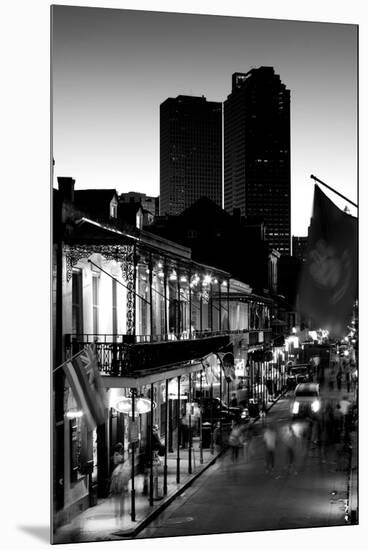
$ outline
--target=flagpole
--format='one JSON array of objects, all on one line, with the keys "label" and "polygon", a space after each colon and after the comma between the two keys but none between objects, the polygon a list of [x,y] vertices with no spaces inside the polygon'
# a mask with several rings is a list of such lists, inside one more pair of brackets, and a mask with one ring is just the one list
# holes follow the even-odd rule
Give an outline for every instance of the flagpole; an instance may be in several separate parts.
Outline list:
[{"label": "flagpole", "polygon": [[64,367],[67,364],[77,357],[79,355],[85,351],[83,348],[82,350],[77,353],[70,358],[65,361],[57,367],[56,368],[52,370],[52,374],[59,370],[59,369]]},{"label": "flagpole", "polygon": [[328,185],[316,177],[312,174],[311,176],[310,174],[310,178],[323,185],[336,194],[351,204],[355,207],[358,208],[358,205]]}]

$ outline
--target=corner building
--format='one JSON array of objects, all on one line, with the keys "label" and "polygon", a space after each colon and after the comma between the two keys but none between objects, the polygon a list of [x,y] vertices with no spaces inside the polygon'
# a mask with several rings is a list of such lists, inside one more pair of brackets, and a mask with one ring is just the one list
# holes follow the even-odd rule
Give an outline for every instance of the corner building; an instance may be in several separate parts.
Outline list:
[{"label": "corner building", "polygon": [[234,208],[239,208],[243,216],[262,216],[266,226],[266,239],[272,247],[282,254],[290,255],[290,92],[275,73],[273,67],[261,67],[245,73],[233,73],[232,78],[232,91],[224,103],[224,209],[231,214]]},{"label": "corner building", "polygon": [[196,97],[179,95],[175,98],[169,98],[160,105],[160,215],[178,215],[204,195],[222,207],[222,105],[218,102],[208,102],[204,96]]}]

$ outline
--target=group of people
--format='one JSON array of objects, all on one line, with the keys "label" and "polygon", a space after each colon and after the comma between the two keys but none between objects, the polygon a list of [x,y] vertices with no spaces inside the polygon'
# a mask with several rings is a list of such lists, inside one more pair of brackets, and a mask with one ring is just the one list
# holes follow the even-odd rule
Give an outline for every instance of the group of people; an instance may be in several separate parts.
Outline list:
[{"label": "group of people", "polygon": [[263,446],[266,473],[271,473],[275,471],[276,449],[278,460],[282,460],[282,465],[288,474],[297,472],[297,462],[303,465],[310,451],[316,452],[320,459],[322,464],[327,461],[330,452],[336,453],[336,444],[345,448],[350,448],[351,438],[351,432],[354,428],[356,412],[353,404],[345,394],[337,401],[327,400],[318,416],[304,418],[283,424],[277,425],[267,417],[266,408],[260,414],[260,421],[256,427],[253,423],[243,424],[238,420],[233,420],[231,430],[229,434],[228,443],[231,450],[231,459],[233,463],[237,462],[240,456],[245,457],[247,462],[249,458],[250,444],[256,431],[260,435]]},{"label": "group of people", "polygon": [[[112,472],[110,482],[109,493],[114,505],[114,513],[117,523],[121,522],[124,515],[125,505],[127,501],[127,494],[129,491],[129,483],[131,476],[131,461],[129,453],[126,455],[123,444],[119,441],[114,447],[111,459],[112,465]],[[149,444],[144,458],[144,471],[143,492],[144,496],[148,494],[149,478],[151,466],[151,460],[154,468],[161,464],[160,456],[164,454],[165,448],[162,444],[159,435],[159,428],[155,424],[152,429],[152,453],[151,453]]]},{"label": "group of people", "polygon": [[344,359],[341,363],[338,359],[338,361],[332,361],[329,374],[329,381],[328,383],[330,392],[334,390],[335,383],[336,381],[336,387],[338,391],[342,391],[343,385],[347,393],[350,393],[351,390],[354,391],[356,383],[356,378],[353,373],[350,362],[344,361]]}]

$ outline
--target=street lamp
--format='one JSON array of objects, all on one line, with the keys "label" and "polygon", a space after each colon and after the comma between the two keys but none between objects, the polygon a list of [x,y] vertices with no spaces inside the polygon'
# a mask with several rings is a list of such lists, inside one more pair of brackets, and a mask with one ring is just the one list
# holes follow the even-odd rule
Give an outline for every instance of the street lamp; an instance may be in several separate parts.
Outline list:
[{"label": "street lamp", "polygon": [[[121,413],[127,414],[132,417],[133,413],[133,405],[131,397],[122,397],[113,407]],[[151,407],[151,403],[149,399],[143,398],[135,398],[134,403],[134,412],[137,414],[144,414],[150,411]],[[156,408],[156,404],[157,403],[153,402],[153,408]]]}]

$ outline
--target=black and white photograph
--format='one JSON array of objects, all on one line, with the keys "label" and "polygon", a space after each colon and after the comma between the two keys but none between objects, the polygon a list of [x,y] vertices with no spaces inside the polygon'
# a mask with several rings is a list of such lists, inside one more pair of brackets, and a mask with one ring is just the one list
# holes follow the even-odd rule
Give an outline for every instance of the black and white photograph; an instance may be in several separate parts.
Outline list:
[{"label": "black and white photograph", "polygon": [[356,525],[359,521],[358,490],[358,421],[359,363],[357,121],[358,83],[358,25],[348,24],[52,5],[51,14],[52,192],[52,544]]},{"label": "black and white photograph", "polygon": [[366,327],[365,254],[367,182],[367,21],[362,3],[269,1],[247,2],[90,0],[18,1],[2,8],[2,126],[3,130],[2,241],[2,477],[2,543],[5,548],[39,549],[51,544],[78,550],[90,542],[95,549],[123,545],[126,549],[247,547],[296,549],[364,547],[367,536],[366,407],[364,397],[366,369],[360,367]]}]

